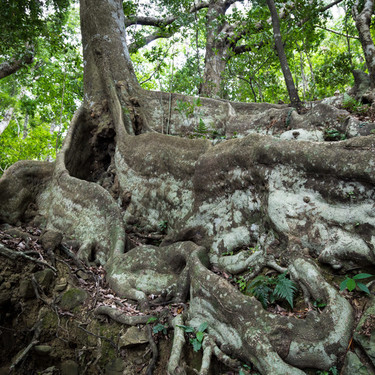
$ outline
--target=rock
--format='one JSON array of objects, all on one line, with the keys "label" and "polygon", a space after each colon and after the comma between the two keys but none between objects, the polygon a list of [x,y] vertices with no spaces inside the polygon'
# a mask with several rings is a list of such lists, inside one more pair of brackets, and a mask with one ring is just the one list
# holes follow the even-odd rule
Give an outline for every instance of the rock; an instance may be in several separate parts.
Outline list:
[{"label": "rock", "polygon": [[321,142],[324,141],[324,135],[323,131],[319,130],[293,129],[295,130],[290,130],[285,132],[280,135],[280,139],[288,140],[309,141]]},{"label": "rock", "polygon": [[11,292],[6,290],[1,290],[0,293],[0,306],[7,304],[10,300],[12,296]]},{"label": "rock", "polygon": [[366,353],[371,362],[375,365],[375,298],[371,297],[368,304],[368,307],[362,316],[356,329],[353,336],[354,341],[360,345]]},{"label": "rock", "polygon": [[65,278],[61,278],[61,279],[57,281],[55,288],[56,293],[57,292],[60,292],[64,290],[66,289],[64,288],[66,288],[68,284]]},{"label": "rock", "polygon": [[77,272],[77,276],[84,280],[88,280],[89,279],[89,275],[86,273],[80,270]]},{"label": "rock", "polygon": [[350,94],[354,95],[359,99],[363,98],[362,97],[370,87],[370,78],[368,74],[363,71],[359,69],[356,69],[352,71],[352,72],[354,79],[354,87],[350,90]]},{"label": "rock", "polygon": [[78,375],[79,373],[79,367],[77,363],[75,361],[71,360],[65,360],[61,365],[61,375]]},{"label": "rock", "polygon": [[33,298],[35,295],[32,285],[31,280],[27,279],[24,279],[20,281],[19,290],[19,294],[21,298],[26,299]]},{"label": "rock", "polygon": [[80,305],[85,301],[88,296],[86,292],[84,290],[77,288],[72,288],[65,292],[62,297],[60,304],[60,307],[65,310],[71,310]]},{"label": "rock", "polygon": [[139,329],[136,327],[130,327],[125,333],[125,334],[120,337],[119,343],[120,347],[124,347],[138,345],[146,343],[148,343],[148,338],[147,333],[145,328]]},{"label": "rock", "polygon": [[49,231],[44,232],[42,236],[41,237],[41,242],[44,249],[54,251],[60,244],[62,240],[62,234],[59,232],[51,230],[47,230]]},{"label": "rock", "polygon": [[122,359],[120,358],[116,358],[105,366],[105,374],[108,375],[122,375],[123,373],[124,367],[124,363]]},{"label": "rock", "polygon": [[47,355],[52,351],[52,347],[48,345],[36,345],[34,348],[35,353],[39,354],[40,355]]},{"label": "rock", "polygon": [[355,353],[349,351],[346,356],[343,368],[341,372],[342,375],[354,375],[352,374],[361,375],[366,375],[370,374],[365,365],[363,364]]},{"label": "rock", "polygon": [[52,270],[48,268],[47,269],[35,273],[35,278],[38,283],[42,288],[44,291],[48,291],[49,290],[53,280],[54,276],[54,274]]}]

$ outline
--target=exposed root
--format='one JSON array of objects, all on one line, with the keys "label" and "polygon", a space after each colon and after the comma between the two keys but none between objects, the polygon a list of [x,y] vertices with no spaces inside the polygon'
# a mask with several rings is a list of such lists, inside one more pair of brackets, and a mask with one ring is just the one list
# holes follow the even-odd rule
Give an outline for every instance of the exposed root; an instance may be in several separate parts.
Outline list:
[{"label": "exposed root", "polygon": [[183,328],[181,326],[185,323],[181,314],[173,318],[174,335],[171,353],[167,369],[169,375],[178,375],[185,374],[185,370],[180,364],[180,360],[183,347],[185,343],[185,336]]},{"label": "exposed root", "polygon": [[202,344],[203,351],[203,355],[202,362],[200,370],[199,375],[207,375],[209,372],[210,367],[211,363],[211,359],[213,352],[213,346],[212,339],[207,335],[205,335]]},{"label": "exposed root", "polygon": [[159,355],[157,346],[153,338],[152,333],[152,327],[149,325],[147,325],[147,330],[148,338],[152,353],[152,358],[150,363],[147,369],[146,374],[147,375],[152,375],[155,367],[158,356]]},{"label": "exposed root", "polygon": [[100,306],[95,309],[94,313],[97,315],[106,315],[108,316],[116,322],[132,326],[139,324],[146,324],[149,319],[151,315],[128,316],[126,314],[119,310],[112,308],[108,306]]},{"label": "exposed root", "polygon": [[281,273],[285,272],[286,268],[279,266],[274,259],[273,255],[266,255],[263,250],[259,250],[249,255],[249,251],[242,251],[237,254],[230,256],[222,256],[219,258],[218,265],[225,270],[233,274],[237,274],[245,271],[251,268],[252,270],[251,275],[250,273],[249,278],[252,278],[258,275],[265,266],[270,267]]},{"label": "exposed root", "polygon": [[31,257],[27,255],[22,252],[9,249],[3,245],[1,243],[0,245],[0,255],[2,255],[12,260],[16,260],[18,258],[23,258],[27,260],[35,263],[42,266],[50,268],[56,275],[57,271],[56,268],[45,262]]},{"label": "exposed root", "polygon": [[78,268],[79,269],[83,269],[83,267],[82,263],[77,257],[69,248],[66,244],[62,243],[61,243],[60,247],[65,254],[70,258],[72,259],[75,264]]}]

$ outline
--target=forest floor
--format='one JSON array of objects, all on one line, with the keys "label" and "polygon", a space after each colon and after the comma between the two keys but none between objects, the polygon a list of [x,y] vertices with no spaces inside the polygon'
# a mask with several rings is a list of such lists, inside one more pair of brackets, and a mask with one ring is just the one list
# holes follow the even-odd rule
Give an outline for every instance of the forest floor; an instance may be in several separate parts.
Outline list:
[{"label": "forest floor", "polygon": [[[160,296],[150,296],[150,311],[141,312],[133,302],[116,296],[106,283],[105,272],[102,267],[87,266],[77,260],[74,255],[74,242],[58,244],[54,253],[45,249],[53,243],[43,239],[43,231],[39,228],[2,226],[0,228],[0,243],[14,251],[15,259],[1,256],[2,264],[0,275],[0,374],[61,374],[65,375],[84,374],[147,374],[153,357],[158,356],[153,374],[165,374],[174,332],[169,327],[168,321],[188,308],[188,304],[164,304],[153,306],[152,301]],[[127,316],[153,316],[148,323],[129,326],[114,321],[105,316],[96,314],[95,310],[101,306],[111,307]],[[309,309],[323,310],[324,306],[305,306],[301,298],[292,309],[276,303],[269,305],[268,310],[277,314],[293,316],[297,319],[304,319]],[[367,300],[364,295],[357,292],[344,292],[355,310],[356,320],[360,319]],[[189,346],[183,355],[191,367],[187,368],[187,374],[196,374],[201,360],[201,352],[194,352]],[[162,234],[129,233],[128,238],[134,245],[153,243],[161,238]],[[222,375],[234,375],[239,373],[215,362],[211,374]],[[213,268],[212,270],[241,289],[241,279]],[[152,350],[153,343],[157,344],[157,352]],[[152,333],[152,338],[148,334],[147,329]],[[250,370],[247,374],[257,374]],[[315,370],[308,373],[317,374]]]}]

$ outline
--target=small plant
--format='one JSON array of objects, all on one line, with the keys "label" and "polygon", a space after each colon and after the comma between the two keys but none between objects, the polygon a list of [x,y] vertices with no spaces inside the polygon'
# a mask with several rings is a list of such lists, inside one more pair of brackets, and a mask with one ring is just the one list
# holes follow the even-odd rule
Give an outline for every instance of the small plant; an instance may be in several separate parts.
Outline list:
[{"label": "small plant", "polygon": [[332,141],[336,141],[345,140],[346,138],[346,134],[342,133],[340,133],[337,129],[333,128],[327,128],[329,129],[325,129],[324,133],[326,141],[327,140]]},{"label": "small plant", "polygon": [[362,114],[366,113],[369,109],[369,106],[364,104],[352,97],[346,93],[345,93],[343,97],[342,106],[344,108],[351,112],[358,114]]},{"label": "small plant", "polygon": [[237,283],[241,292],[244,292],[246,290],[247,286],[247,280],[242,276],[240,276],[237,280],[236,278],[236,283]]},{"label": "small plant", "polygon": [[207,126],[205,125],[204,121],[200,118],[197,126],[194,130],[194,133],[196,134],[192,135],[196,138],[201,138],[205,139],[207,136],[209,132],[209,130]]},{"label": "small plant", "polygon": [[354,191],[351,191],[347,193],[347,197],[352,199],[356,199],[356,197]]},{"label": "small plant", "polygon": [[313,303],[313,306],[316,308],[321,308],[319,309],[326,307],[326,303],[321,301],[319,298],[317,301],[316,299]]},{"label": "small plant", "polygon": [[157,333],[161,332],[165,335],[167,335],[167,333],[168,325],[160,323],[156,324],[153,328],[153,333],[157,334]]},{"label": "small plant", "polygon": [[159,229],[161,233],[166,233],[166,232],[168,228],[168,221],[164,220],[160,222],[159,221],[158,227],[159,225]]},{"label": "small plant", "polygon": [[234,252],[232,251],[228,251],[223,253],[222,252],[222,256],[233,256],[234,254]]},{"label": "small plant", "polygon": [[[154,326],[153,329],[153,333],[156,334],[160,332],[162,332],[165,336],[167,333],[168,326],[167,324],[163,324],[159,322],[159,323]],[[158,321],[158,318],[153,316],[147,320],[146,324],[150,324],[154,323]]]},{"label": "small plant", "polygon": [[359,280],[365,279],[373,276],[373,275],[365,273],[360,273],[350,278],[348,276],[341,282],[340,287],[340,291],[342,291],[346,289],[350,292],[354,290],[357,287],[362,291],[369,295],[370,295],[370,292],[366,285],[358,281]]},{"label": "small plant", "polygon": [[337,370],[336,366],[331,367],[328,371],[318,371],[317,370],[316,375],[339,375],[339,371]]},{"label": "small plant", "polygon": [[286,277],[286,272],[281,274],[276,278],[272,278],[267,276],[261,275],[257,276],[253,281],[248,284],[247,290],[250,294],[254,295],[262,304],[265,309],[269,304],[274,302],[277,300],[286,300],[293,309],[293,301],[294,295],[297,289],[293,281],[292,281]]},{"label": "small plant", "polygon": [[190,342],[193,346],[193,351],[197,352],[201,349],[204,336],[204,331],[208,328],[208,324],[206,321],[199,326],[197,331],[192,327],[183,325],[179,325],[177,326],[183,329],[185,333],[187,333],[191,334],[191,336],[189,340]]}]

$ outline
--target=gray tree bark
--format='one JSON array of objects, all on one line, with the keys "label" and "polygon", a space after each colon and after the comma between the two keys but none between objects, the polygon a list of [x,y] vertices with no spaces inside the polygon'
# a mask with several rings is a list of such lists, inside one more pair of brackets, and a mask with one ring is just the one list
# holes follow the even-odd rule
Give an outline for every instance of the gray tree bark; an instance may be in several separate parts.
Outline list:
[{"label": "gray tree bark", "polygon": [[374,0],[365,0],[362,10],[361,7],[361,2],[357,0],[355,4],[352,9],[353,16],[355,21],[355,24],[359,34],[360,40],[364,54],[368,71],[369,71],[370,80],[372,89],[375,88],[375,48],[370,29],[371,19],[374,9]]}]

